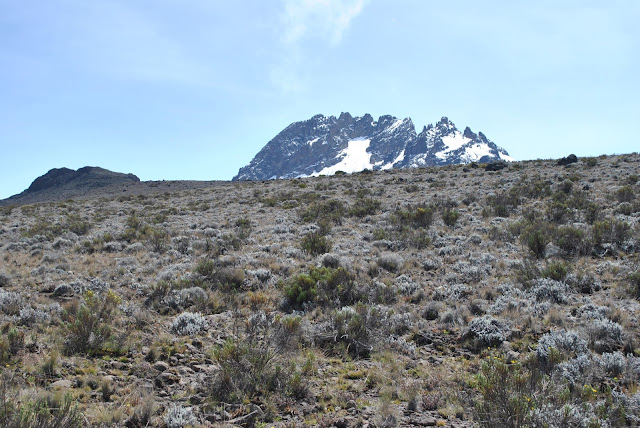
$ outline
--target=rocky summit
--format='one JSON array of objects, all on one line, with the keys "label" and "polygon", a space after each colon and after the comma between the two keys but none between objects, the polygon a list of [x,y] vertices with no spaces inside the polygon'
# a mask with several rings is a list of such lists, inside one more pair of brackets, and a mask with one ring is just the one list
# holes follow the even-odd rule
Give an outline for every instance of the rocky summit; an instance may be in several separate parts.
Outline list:
[{"label": "rocky summit", "polygon": [[137,175],[114,172],[103,168],[86,166],[77,170],[66,168],[53,168],[43,175],[35,179],[25,191],[0,202],[0,206],[14,204],[23,204],[79,197],[97,189],[102,189],[114,186],[119,186],[141,182]]},{"label": "rocky summit", "polygon": [[434,125],[427,125],[418,135],[411,118],[400,119],[389,115],[381,116],[376,122],[370,114],[355,118],[348,113],[343,113],[338,117],[317,115],[308,120],[293,123],[283,130],[260,151],[247,166],[240,169],[234,180],[256,180],[331,175],[339,171],[350,173],[366,169],[379,170],[394,168],[419,167],[503,160],[509,161],[513,160],[504,149],[497,146],[482,133],[475,133],[467,126],[462,133],[446,116]]}]

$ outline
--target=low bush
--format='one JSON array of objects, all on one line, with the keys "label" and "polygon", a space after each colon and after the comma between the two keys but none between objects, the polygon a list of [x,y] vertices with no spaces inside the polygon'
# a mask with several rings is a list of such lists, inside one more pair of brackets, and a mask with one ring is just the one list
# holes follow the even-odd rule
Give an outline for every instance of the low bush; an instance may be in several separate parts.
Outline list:
[{"label": "low bush", "polygon": [[624,328],[619,324],[606,318],[602,319],[595,319],[587,326],[587,334],[590,347],[597,353],[613,352],[621,348],[625,340]]},{"label": "low bush", "polygon": [[487,197],[487,207],[494,216],[499,217],[507,217],[512,214],[521,203],[521,197],[517,188],[512,188],[511,191],[494,194]]},{"label": "low bush", "polygon": [[167,411],[164,417],[164,421],[167,428],[183,428],[187,426],[192,426],[198,423],[197,419],[193,413],[193,407],[183,407],[179,405],[172,405]]},{"label": "low bush", "polygon": [[454,209],[445,209],[442,214],[442,218],[444,222],[447,226],[451,227],[455,226],[455,225],[458,220],[460,216],[460,212],[458,210]]},{"label": "low bush", "polygon": [[636,298],[640,298],[640,272],[636,271],[628,275],[628,280],[631,290],[632,295]]},{"label": "low bush", "polygon": [[402,266],[403,262],[402,258],[398,254],[388,253],[390,254],[385,254],[378,257],[376,261],[377,265],[382,268],[390,272],[394,272],[398,271],[401,266]]},{"label": "low bush", "polygon": [[342,201],[335,199],[329,199],[331,200],[319,202],[313,202],[304,209],[300,210],[298,214],[301,220],[305,222],[317,222],[321,220],[327,220],[339,225],[342,224],[343,218],[347,213],[347,209],[345,205]]},{"label": "low bush", "polygon": [[553,237],[554,243],[562,250],[566,256],[571,257],[586,255],[590,254],[593,246],[588,236],[583,230],[570,226],[562,226],[555,230]]},{"label": "low bush", "polygon": [[318,294],[317,291],[317,281],[310,274],[300,274],[293,278],[285,287],[284,291],[285,295],[288,299],[290,304],[298,307],[307,302],[313,302],[316,298]]},{"label": "low bush", "polygon": [[107,341],[111,338],[112,332],[112,325],[117,307],[122,301],[122,300],[110,290],[100,297],[91,291],[87,291],[84,296],[85,302],[79,307],[75,313],[65,313],[67,334],[64,344],[64,350],[66,354],[87,354],[91,355],[101,353]]},{"label": "low bush", "polygon": [[568,268],[566,264],[562,262],[558,261],[554,261],[547,264],[542,271],[541,274],[544,278],[549,278],[555,281],[563,281],[567,276],[568,272]]},{"label": "low bush", "polygon": [[485,315],[483,316],[474,318],[469,324],[469,330],[470,334],[474,340],[476,349],[477,348],[498,346],[508,338],[510,331],[509,325],[504,321],[496,318],[490,315]]},{"label": "low bush", "polygon": [[340,267],[336,268],[324,267],[320,268],[312,267],[309,272],[297,275],[285,286],[284,292],[290,304],[299,307],[308,302],[317,302],[324,305],[343,306],[352,304],[364,297],[362,291],[357,288],[354,276],[346,268]]},{"label": "low bush", "polygon": [[582,338],[576,332],[572,331],[559,330],[544,334],[538,341],[536,349],[536,354],[538,362],[544,367],[550,369],[554,365],[559,363],[587,353],[587,341]]},{"label": "low bush", "polygon": [[541,259],[545,257],[545,252],[547,244],[551,241],[551,237],[550,237],[552,230],[549,225],[541,222],[538,222],[527,226],[520,232],[520,239],[526,246],[534,257]]},{"label": "low bush", "polygon": [[18,386],[13,374],[8,370],[3,369],[0,375],[0,426],[8,428],[36,427],[41,428],[79,428],[85,425],[83,416],[78,410],[77,405],[70,394],[59,394],[47,393],[30,397],[22,395],[18,401],[19,394],[17,390]]},{"label": "low bush", "polygon": [[632,186],[630,185],[625,185],[617,190],[615,193],[615,196],[618,202],[623,203],[628,203],[633,201],[635,197],[635,192]]},{"label": "low bush", "polygon": [[199,313],[193,313],[185,311],[173,320],[171,325],[171,329],[175,334],[192,336],[200,332],[201,330],[206,329],[207,325],[206,319]]},{"label": "low bush", "polygon": [[331,251],[332,245],[331,241],[327,237],[315,232],[311,232],[303,237],[300,245],[302,250],[314,256],[315,256],[327,253]]},{"label": "low bush", "polygon": [[356,200],[353,205],[348,209],[348,215],[360,218],[376,214],[380,209],[382,205],[380,201],[372,198],[362,198]]},{"label": "low bush", "polygon": [[257,396],[266,397],[274,393],[282,396],[298,399],[304,398],[307,394],[307,388],[301,371],[297,369],[295,363],[281,366],[277,353],[266,345],[253,342],[228,339],[223,345],[218,347],[213,350],[212,356],[220,368],[210,380],[210,392],[214,402],[229,403],[243,403]]},{"label": "low bush", "polygon": [[207,288],[225,291],[234,291],[242,288],[245,281],[245,274],[243,269],[235,268],[235,259],[219,259],[204,258],[195,267],[194,272],[201,277],[202,284],[197,281],[192,281],[192,285],[197,286],[201,285]]},{"label": "low bush", "polygon": [[593,237],[595,245],[599,246],[607,243],[620,245],[621,244],[628,239],[631,233],[631,228],[629,224],[623,221],[611,218],[608,218],[601,221],[597,221],[593,223]]},{"label": "low bush", "polygon": [[427,229],[432,225],[435,207],[431,205],[421,204],[417,205],[411,205],[403,209],[399,209],[394,212],[392,218],[392,222],[399,230],[406,226],[414,228],[423,228]]}]

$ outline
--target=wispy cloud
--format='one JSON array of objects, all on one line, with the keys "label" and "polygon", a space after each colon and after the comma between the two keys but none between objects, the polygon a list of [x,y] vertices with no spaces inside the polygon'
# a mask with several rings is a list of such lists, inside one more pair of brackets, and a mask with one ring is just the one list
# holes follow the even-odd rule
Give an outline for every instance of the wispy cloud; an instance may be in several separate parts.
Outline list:
[{"label": "wispy cloud", "polygon": [[284,28],[284,40],[288,43],[294,43],[304,38],[312,36],[328,39],[331,43],[336,44],[340,42],[345,32],[354,18],[362,12],[367,0],[284,0],[285,9],[283,14]]}]

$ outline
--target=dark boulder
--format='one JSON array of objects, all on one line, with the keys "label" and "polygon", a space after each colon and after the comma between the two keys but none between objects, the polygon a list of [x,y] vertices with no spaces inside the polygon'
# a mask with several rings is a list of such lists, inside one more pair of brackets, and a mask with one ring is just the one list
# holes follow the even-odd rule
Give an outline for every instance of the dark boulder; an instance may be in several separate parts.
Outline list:
[{"label": "dark boulder", "polygon": [[491,162],[485,165],[485,171],[498,171],[503,169],[507,167],[507,163],[505,162],[500,161],[496,162]]},{"label": "dark boulder", "polygon": [[578,161],[577,156],[574,154],[570,154],[569,156],[565,157],[562,158],[557,161],[557,165],[561,166],[565,166],[569,165],[573,163],[577,163]]}]

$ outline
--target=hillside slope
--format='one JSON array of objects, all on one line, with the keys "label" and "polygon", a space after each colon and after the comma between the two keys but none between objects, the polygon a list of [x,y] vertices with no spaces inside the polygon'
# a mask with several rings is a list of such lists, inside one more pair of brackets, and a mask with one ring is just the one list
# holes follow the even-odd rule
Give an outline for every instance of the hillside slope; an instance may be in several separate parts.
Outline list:
[{"label": "hillside slope", "polygon": [[[210,183],[204,187],[176,189],[146,187],[146,192],[0,208],[0,363],[2,367],[0,408],[7,409],[6,419],[32,415],[35,408],[65,417],[66,425],[119,426],[402,426],[497,427],[516,420],[531,426],[637,426],[640,420],[636,382],[640,377],[640,276],[638,272],[640,247],[640,154],[578,159],[564,167],[551,160],[512,162],[499,172],[459,165],[391,170],[285,180]],[[53,393],[68,393],[82,417],[77,417]]]}]

